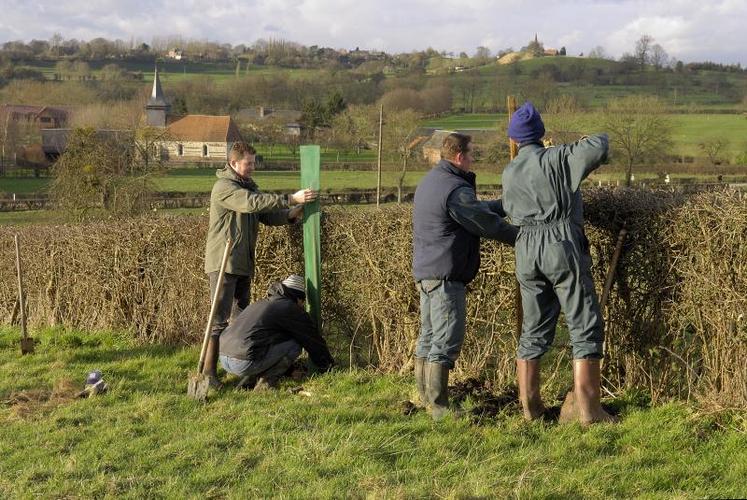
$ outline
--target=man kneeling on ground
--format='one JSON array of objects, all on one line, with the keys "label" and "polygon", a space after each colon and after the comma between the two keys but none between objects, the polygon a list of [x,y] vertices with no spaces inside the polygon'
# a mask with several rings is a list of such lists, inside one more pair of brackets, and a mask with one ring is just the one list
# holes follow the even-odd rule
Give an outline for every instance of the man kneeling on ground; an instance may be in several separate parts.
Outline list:
[{"label": "man kneeling on ground", "polygon": [[304,310],[305,292],[304,279],[298,275],[292,275],[281,282],[275,282],[269,287],[267,297],[248,306],[221,335],[220,352],[220,362],[227,372],[242,377],[238,385],[242,388],[260,390],[276,387],[279,379],[287,372],[296,358],[300,356],[302,348],[306,350],[314,364],[324,372],[335,364],[325,341],[319,333],[309,314]]}]

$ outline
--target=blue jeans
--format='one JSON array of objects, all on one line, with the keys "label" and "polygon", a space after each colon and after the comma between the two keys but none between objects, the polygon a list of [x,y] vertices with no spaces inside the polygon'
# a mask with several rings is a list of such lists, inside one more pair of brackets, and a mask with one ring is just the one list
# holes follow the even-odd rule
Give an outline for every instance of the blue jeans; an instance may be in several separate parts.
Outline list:
[{"label": "blue jeans", "polygon": [[293,340],[292,340],[270,346],[265,356],[261,359],[249,361],[222,355],[218,358],[226,372],[242,377],[254,375],[259,375],[276,365],[284,356],[294,360],[300,356],[302,349],[300,345]]},{"label": "blue jeans", "polygon": [[425,359],[429,362],[443,364],[452,370],[461,350],[464,339],[466,326],[466,291],[463,282],[439,280],[423,280],[416,285],[420,293],[421,328],[415,351],[415,356]]}]

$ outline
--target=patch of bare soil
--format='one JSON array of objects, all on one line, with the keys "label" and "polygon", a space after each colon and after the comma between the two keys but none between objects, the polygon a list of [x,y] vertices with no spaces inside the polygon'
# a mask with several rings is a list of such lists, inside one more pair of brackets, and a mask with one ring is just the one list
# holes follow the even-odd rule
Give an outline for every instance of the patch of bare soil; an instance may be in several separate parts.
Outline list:
[{"label": "patch of bare soil", "polygon": [[493,392],[484,381],[476,378],[468,378],[449,387],[449,391],[452,401],[460,405],[469,398],[472,404],[472,408],[469,413],[477,419],[496,417],[499,414],[505,411],[519,411],[518,395],[516,387],[510,386],[498,392]]},{"label": "patch of bare soil", "polygon": [[29,418],[39,413],[47,411],[77,399],[80,392],[80,386],[67,378],[56,381],[52,389],[31,389],[19,392],[11,393],[9,397],[0,403],[10,408],[11,417],[21,419]]}]

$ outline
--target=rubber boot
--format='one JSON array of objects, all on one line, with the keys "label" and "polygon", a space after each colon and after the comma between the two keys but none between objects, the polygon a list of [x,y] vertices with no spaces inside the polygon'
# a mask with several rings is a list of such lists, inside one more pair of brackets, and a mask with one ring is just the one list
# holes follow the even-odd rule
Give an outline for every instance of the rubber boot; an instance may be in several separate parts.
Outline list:
[{"label": "rubber boot", "polygon": [[449,409],[448,391],[449,367],[439,363],[425,362],[426,381],[426,385],[425,389],[427,402],[431,411],[431,415],[434,420],[438,421],[451,413],[456,414]]},{"label": "rubber boot", "polygon": [[519,397],[523,410],[525,420],[531,421],[541,417],[545,411],[545,407],[542,401],[540,391],[540,359],[528,360],[517,359],[516,365],[518,386],[519,386]]},{"label": "rubber boot", "polygon": [[428,403],[426,393],[426,370],[425,372],[426,362],[425,358],[414,357],[414,371],[417,388],[419,399],[418,404],[427,407]]},{"label": "rubber boot", "polygon": [[609,423],[618,422],[618,418],[607,413],[600,404],[601,388],[600,359],[577,359],[573,361],[574,379],[574,392],[568,394],[561,410],[561,422],[576,421],[586,426],[594,423],[605,422]]},{"label": "rubber boot", "polygon": [[222,386],[217,374],[217,365],[219,354],[219,336],[211,336],[208,343],[202,373],[209,378],[210,387],[220,389]]},{"label": "rubber boot", "polygon": [[294,360],[284,355],[278,362],[268,369],[260,374],[254,389],[256,391],[263,391],[277,388],[280,379],[288,370],[292,365],[293,361]]}]

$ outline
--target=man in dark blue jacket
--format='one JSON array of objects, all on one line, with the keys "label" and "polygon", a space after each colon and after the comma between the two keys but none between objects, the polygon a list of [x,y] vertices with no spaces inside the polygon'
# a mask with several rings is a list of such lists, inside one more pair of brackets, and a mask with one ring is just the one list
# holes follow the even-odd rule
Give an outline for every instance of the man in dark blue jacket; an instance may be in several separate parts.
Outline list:
[{"label": "man in dark blue jacket", "polygon": [[415,193],[413,217],[413,274],[420,294],[421,328],[415,352],[415,375],[421,402],[430,407],[433,418],[437,420],[448,414],[448,376],[460,352],[464,340],[466,319],[466,298],[465,287],[477,274],[480,263],[480,237],[498,240],[513,245],[518,232],[517,228],[503,221],[504,213],[501,201],[479,201],[476,196],[476,175],[470,171],[473,160],[470,136],[453,133],[445,138],[441,151],[442,160],[434,166],[419,184]]},{"label": "man in dark blue jacket", "polygon": [[236,320],[221,334],[220,353],[220,361],[225,370],[240,377],[239,387],[250,388],[256,384],[255,390],[275,387],[280,377],[287,372],[293,362],[301,353],[302,348],[306,350],[314,364],[322,370],[329,370],[335,364],[325,341],[318,332],[315,324],[303,307],[306,298],[304,280],[300,275],[292,275],[281,282],[273,283],[270,287],[266,298],[250,305],[240,313]]}]

